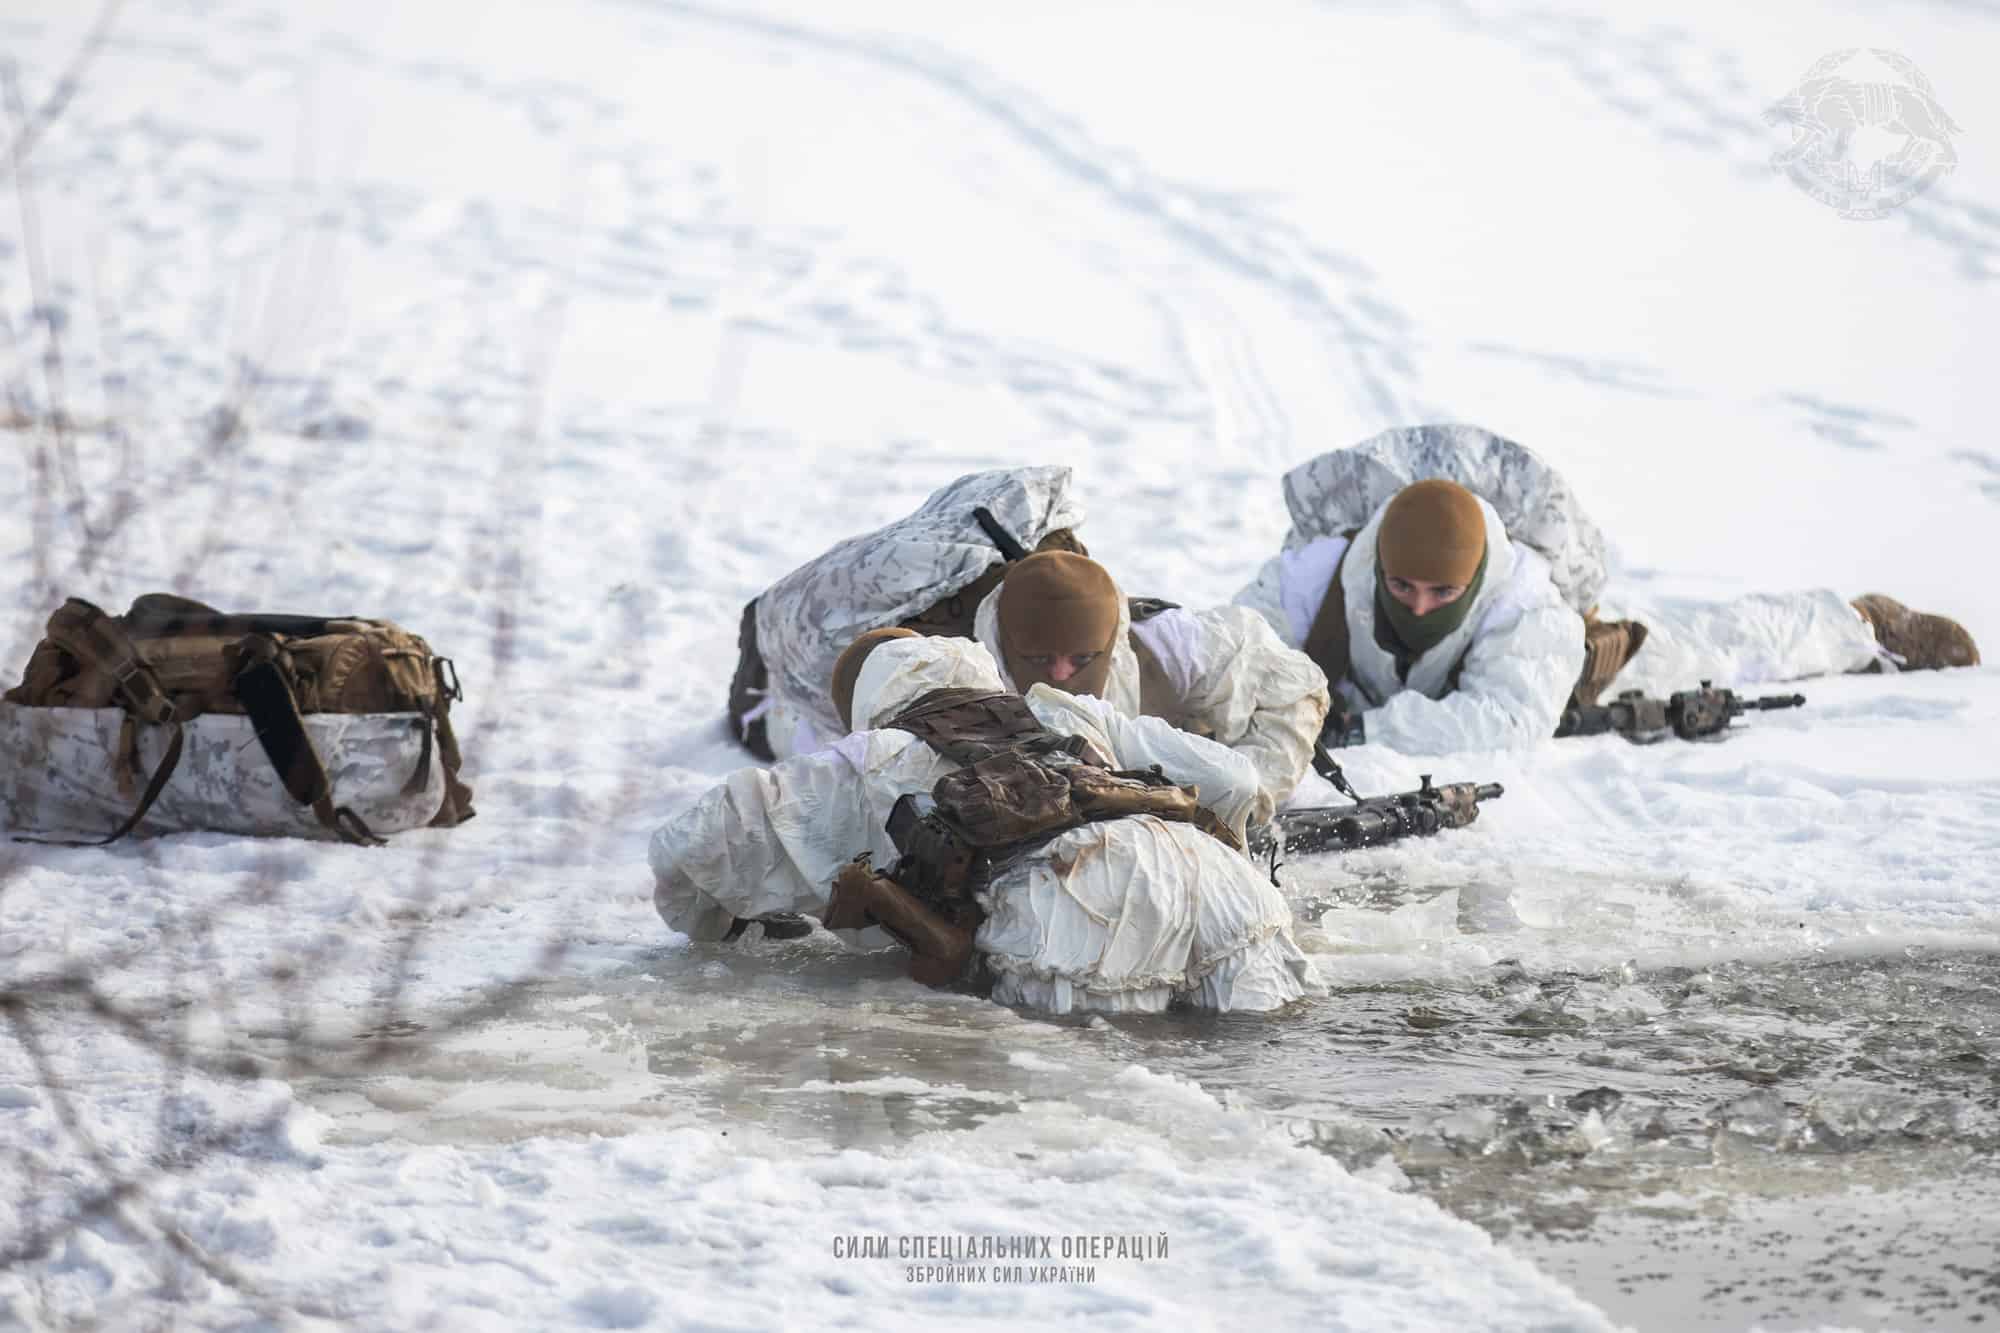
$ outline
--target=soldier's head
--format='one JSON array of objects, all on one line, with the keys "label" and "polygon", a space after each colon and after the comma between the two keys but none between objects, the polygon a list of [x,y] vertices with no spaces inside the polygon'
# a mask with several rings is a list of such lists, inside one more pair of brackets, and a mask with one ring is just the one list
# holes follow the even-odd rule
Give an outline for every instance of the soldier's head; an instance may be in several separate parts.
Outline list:
[{"label": "soldier's head", "polygon": [[[852,713],[856,685],[869,655],[880,645],[901,638],[917,638],[914,631],[900,627],[888,627],[866,632],[855,639],[837,658],[832,674],[831,695],[836,709],[844,725],[853,731],[856,726]],[[870,719],[863,719],[861,724],[864,728]]]},{"label": "soldier's head", "polygon": [[985,646],[974,640],[954,637],[924,636],[900,627],[867,632],[855,640],[836,662],[832,694],[843,721],[856,731],[880,726],[932,691],[952,689],[994,693],[1005,689],[998,666]]},{"label": "soldier's head", "polygon": [[1114,642],[1121,619],[1122,595],[1107,571],[1088,557],[1065,551],[1044,551],[1028,556],[1010,567],[1001,585],[997,610],[1003,660],[1016,688],[1024,693],[1038,682],[1075,694],[1101,695],[1109,679]]},{"label": "soldier's head", "polygon": [[1486,557],[1486,528],[1482,508],[1473,493],[1456,483],[1440,479],[1419,481],[1399,491],[1388,504],[1378,531],[1376,549],[1384,590],[1417,618],[1460,600],[1475,583]]}]

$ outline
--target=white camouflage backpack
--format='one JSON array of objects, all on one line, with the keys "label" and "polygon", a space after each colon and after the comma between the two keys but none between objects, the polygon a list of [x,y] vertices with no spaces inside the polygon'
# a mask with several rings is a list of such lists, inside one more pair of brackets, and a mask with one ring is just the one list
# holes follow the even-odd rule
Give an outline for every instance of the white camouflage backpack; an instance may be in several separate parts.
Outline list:
[{"label": "white camouflage backpack", "polygon": [[975,610],[1016,555],[1038,549],[1083,550],[1069,531],[1083,521],[1083,507],[1070,495],[1071,468],[1049,465],[968,474],[933,493],[913,513],[869,533],[846,540],[780,579],[745,607],[739,635],[739,662],[729,695],[731,734],[760,758],[773,758],[763,718],[775,702],[830,737],[846,734],[831,696],[832,669],[840,654],[856,637],[871,630],[902,624],[927,635],[972,637]]}]

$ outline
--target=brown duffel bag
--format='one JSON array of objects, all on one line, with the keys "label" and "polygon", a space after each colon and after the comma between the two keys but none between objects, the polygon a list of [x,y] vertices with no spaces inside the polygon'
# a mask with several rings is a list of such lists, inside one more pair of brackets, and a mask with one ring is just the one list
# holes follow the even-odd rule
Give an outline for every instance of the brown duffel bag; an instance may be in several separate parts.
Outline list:
[{"label": "brown duffel bag", "polygon": [[[249,730],[291,801],[310,812],[321,827],[352,843],[380,842],[374,828],[335,787],[312,735],[326,732],[324,714],[378,717],[399,746],[420,728],[419,753],[391,791],[374,795],[374,806],[407,828],[413,801],[427,810],[420,822],[449,827],[472,817],[471,792],[459,777],[462,759],[450,720],[450,704],[463,696],[450,660],[436,655],[425,640],[387,621],[345,617],[225,614],[196,601],[165,594],[148,594],[118,618],[81,599],[71,599],[52,615],[19,685],[5,693],[5,703],[22,710],[123,710],[110,774],[72,774],[67,789],[82,789],[105,775],[127,793],[136,786],[143,728],[156,729],[167,736],[159,757],[124,823],[92,844],[114,841],[140,826],[181,764],[187,728],[199,718],[240,715],[244,723],[216,724],[215,730]],[[37,732],[44,764],[72,758],[89,763],[91,719],[65,739],[76,741],[58,756],[48,720],[15,716],[9,736]],[[208,823],[197,812],[183,815],[175,826],[262,832],[295,831],[227,818]],[[226,792],[232,783],[208,773],[207,786]],[[365,772],[367,763],[343,766]]]}]

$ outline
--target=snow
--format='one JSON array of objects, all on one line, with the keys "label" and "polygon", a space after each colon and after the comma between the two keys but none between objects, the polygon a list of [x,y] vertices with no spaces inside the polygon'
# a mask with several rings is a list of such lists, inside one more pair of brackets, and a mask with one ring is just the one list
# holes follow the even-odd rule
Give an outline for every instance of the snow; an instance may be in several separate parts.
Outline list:
[{"label": "snow", "polygon": [[[50,1093],[15,1025],[0,1050],[1,1249],[119,1174],[165,1166],[150,1190],[0,1274],[0,1322],[237,1327],[269,1299],[308,1322],[361,1327],[965,1327],[1089,1317],[1112,1327],[1235,1327],[1248,1306],[1273,1327],[1605,1327],[1609,1321],[1524,1258],[1404,1191],[1391,1165],[1354,1177],[1210,1089],[1106,1062],[1107,1027],[1063,1028],[918,989],[877,958],[688,948],[653,916],[643,847],[653,827],[742,760],[718,726],[742,602],[795,565],[972,469],[1051,461],[1076,467],[1087,541],[1130,589],[1199,606],[1225,601],[1276,548],[1286,525],[1277,478],[1309,454],[1419,419],[1473,420],[1531,445],[1563,470],[1615,546],[1614,593],[1698,598],[1800,586],[1887,592],[2000,644],[1993,548],[2000,190],[1978,163],[2000,134],[1989,10],[1907,0],[1883,29],[1805,0],[1656,19],[1577,2],[1272,7],[1241,14],[1192,6],[668,3],[349,5],[184,0],[125,9],[0,212],[0,383],[25,415],[54,407],[38,302],[57,316],[78,488],[25,429],[0,470],[1,663],[20,664],[63,595],[115,607],[162,588],[241,608],[390,615],[456,658],[468,695],[458,717],[480,818],[378,849],[194,835],[96,850],[0,847],[0,983],[86,964],[109,1000],[136,1006],[189,989],[188,1041],[249,1051],[258,1076],[187,1071],[60,1006],[28,1012],[72,1103]],[[1612,737],[1418,762],[1369,747],[1344,762],[1363,791],[1476,778],[1508,789],[1462,834],[1292,868],[1304,942],[1334,982],[1466,977],[1504,958],[1557,969],[2000,943],[2000,671],[1812,680],[1806,709],[1754,716],[1726,744],[1631,747]],[[1963,130],[1959,171],[1886,221],[1845,223],[1771,172],[1762,113],[1825,51],[1889,43],[1918,62]],[[1165,1259],[1100,1261],[1091,1283],[915,1283],[897,1261],[834,1259],[837,1235],[1167,1235]],[[48,100],[97,7],[16,0],[0,25],[27,106]],[[513,977],[536,976],[543,1020],[621,996],[614,1020],[451,1030],[450,1013]],[[346,1036],[433,1028],[462,1083],[338,1065]],[[1328,888],[1388,876],[1409,891],[1395,911],[1314,907]],[[287,997],[300,998],[333,1068],[286,1066]],[[956,1049],[960,1066],[890,1067],[873,1028]],[[177,1235],[245,1280],[241,1291],[160,1239]],[[30,291],[31,231],[50,282]]]}]

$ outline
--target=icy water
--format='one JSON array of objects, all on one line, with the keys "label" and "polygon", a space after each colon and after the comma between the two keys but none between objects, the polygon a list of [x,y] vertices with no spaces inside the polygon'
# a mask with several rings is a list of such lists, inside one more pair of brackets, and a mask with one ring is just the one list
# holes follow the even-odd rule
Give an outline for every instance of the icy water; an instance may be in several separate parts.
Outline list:
[{"label": "icy water", "polygon": [[1209,1092],[1273,1118],[1303,1142],[1372,1178],[1424,1193],[1571,1283],[1620,1321],[1642,1328],[1850,1325],[1971,1329],[2000,1324],[2000,955],[1930,949],[1584,973],[1531,971],[1505,960],[1471,981],[1358,984],[1278,1018],[1190,1014],[1084,1022],[1031,1019],[966,995],[931,995],[904,981],[896,954],[854,956],[821,937],[694,948],[588,988],[570,983],[537,991],[510,1017],[434,1044],[412,1041],[408,1058],[365,1078],[311,1086],[306,1095],[337,1119],[339,1140],[488,1141],[550,1132],[615,1134],[658,1125],[724,1122],[745,1141],[874,1148],[968,1127],[1048,1098],[1118,1115],[1109,1079],[1131,1063],[1198,1081]]}]

